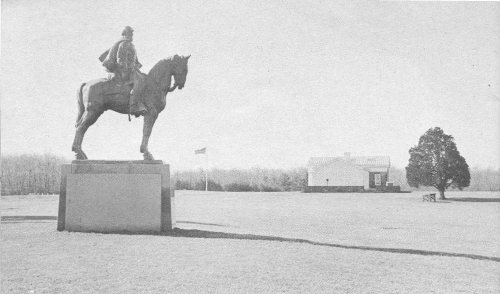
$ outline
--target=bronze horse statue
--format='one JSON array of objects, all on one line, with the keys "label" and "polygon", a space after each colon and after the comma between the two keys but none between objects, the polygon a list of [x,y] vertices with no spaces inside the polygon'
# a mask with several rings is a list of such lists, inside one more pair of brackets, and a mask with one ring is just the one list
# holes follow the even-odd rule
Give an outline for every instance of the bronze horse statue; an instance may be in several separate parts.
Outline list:
[{"label": "bronze horse statue", "polygon": [[[131,86],[118,86],[114,81],[107,79],[97,79],[82,84],[78,90],[77,101],[78,99],[78,114],[75,127],[76,131],[72,149],[76,154],[76,159],[84,160],[88,158],[82,149],[82,143],[85,133],[90,126],[95,123],[102,113],[107,110],[112,110],[119,113],[125,114],[129,114],[129,98]],[[144,115],[143,136],[140,150],[145,160],[152,160],[154,159],[148,148],[148,142],[154,124],[159,114],[166,106],[166,97],[167,93],[184,87],[188,70],[188,60],[190,56],[176,56],[161,60],[151,69],[147,75],[143,74],[145,81],[145,87],[141,94],[142,100],[146,107],[147,111]],[[171,87],[172,75],[174,78],[174,85]]]}]

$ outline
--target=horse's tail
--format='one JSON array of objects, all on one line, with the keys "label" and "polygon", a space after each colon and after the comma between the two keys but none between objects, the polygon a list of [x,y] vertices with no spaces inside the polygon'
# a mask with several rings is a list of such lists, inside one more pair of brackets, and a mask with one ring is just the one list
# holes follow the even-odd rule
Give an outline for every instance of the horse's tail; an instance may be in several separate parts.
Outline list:
[{"label": "horse's tail", "polygon": [[78,113],[75,125],[75,127],[78,127],[80,123],[82,116],[85,110],[83,102],[83,96],[82,91],[83,87],[87,84],[84,83],[78,88],[77,95]]}]

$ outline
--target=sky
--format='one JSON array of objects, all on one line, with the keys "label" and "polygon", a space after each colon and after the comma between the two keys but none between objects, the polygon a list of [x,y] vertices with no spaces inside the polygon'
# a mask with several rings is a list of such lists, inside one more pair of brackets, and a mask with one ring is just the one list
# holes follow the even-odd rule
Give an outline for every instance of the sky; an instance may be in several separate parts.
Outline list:
[{"label": "sky", "polygon": [[[206,157],[194,154],[195,149],[206,147],[210,167],[227,168],[289,168],[306,166],[308,158],[315,156],[341,156],[347,151],[353,156],[390,155],[392,167],[405,168],[409,158],[408,151],[429,128],[438,126],[455,138],[458,149],[471,167],[500,168],[500,2],[269,1],[103,1],[3,0],[1,18],[1,154],[53,153],[70,159],[74,157],[71,148],[77,111],[76,92],[82,82],[107,76],[97,57],[119,39],[124,25],[134,27],[134,42],[145,73],[159,60],[175,54],[191,55],[185,88],[168,94],[166,108],[158,117],[148,147],[156,158],[170,164],[175,171],[203,167]],[[128,122],[127,116],[108,111],[88,130],[82,146],[89,159],[114,160],[142,160],[139,150],[142,133],[142,118]]]}]

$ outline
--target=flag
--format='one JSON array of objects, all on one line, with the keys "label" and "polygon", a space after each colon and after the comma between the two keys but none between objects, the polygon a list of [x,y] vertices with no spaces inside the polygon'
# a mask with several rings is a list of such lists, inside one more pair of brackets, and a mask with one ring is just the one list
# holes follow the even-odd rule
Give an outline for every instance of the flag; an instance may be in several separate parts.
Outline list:
[{"label": "flag", "polygon": [[199,149],[194,151],[195,154],[205,154],[206,152],[206,147]]}]

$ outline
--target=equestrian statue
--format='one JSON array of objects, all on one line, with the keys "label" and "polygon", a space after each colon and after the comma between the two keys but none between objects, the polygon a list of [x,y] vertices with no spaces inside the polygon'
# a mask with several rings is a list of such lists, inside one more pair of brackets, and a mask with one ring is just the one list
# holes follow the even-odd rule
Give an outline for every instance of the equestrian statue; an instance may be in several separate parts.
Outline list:
[{"label": "equestrian statue", "polygon": [[[160,112],[166,107],[166,95],[170,92],[184,87],[188,70],[188,60],[190,56],[181,56],[177,55],[161,60],[154,65],[147,75],[140,71],[141,65],[138,60],[133,40],[133,29],[127,25],[122,32],[122,38],[100,56],[99,60],[109,73],[108,78],[96,79],[83,84],[79,87],[77,96],[78,108],[78,113],[76,121],[76,131],[72,149],[76,154],[76,159],[83,160],[88,159],[82,148],[82,143],[85,133],[90,126],[95,123],[102,113],[107,110],[111,110],[128,115],[130,122],[130,115],[137,117],[144,116],[143,136],[140,151],[146,161],[154,159],[148,148],[148,142],[154,124]],[[174,77],[174,85],[170,86]]]}]

